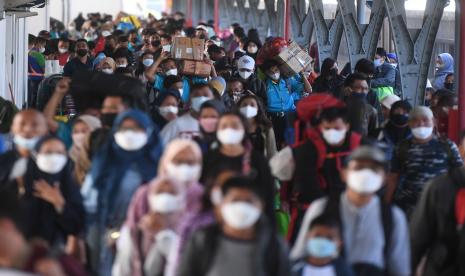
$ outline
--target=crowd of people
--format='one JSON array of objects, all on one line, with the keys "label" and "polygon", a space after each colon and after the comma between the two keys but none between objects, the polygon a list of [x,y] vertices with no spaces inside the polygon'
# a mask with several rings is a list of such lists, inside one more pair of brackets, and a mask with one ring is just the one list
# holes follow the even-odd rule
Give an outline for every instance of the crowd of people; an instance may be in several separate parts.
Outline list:
[{"label": "crowd of people", "polygon": [[[457,106],[457,96],[453,89],[453,57],[446,53],[438,55],[435,78],[427,87],[424,106],[412,106],[402,95],[396,55],[379,47],[373,60],[363,59],[340,70],[336,60],[329,58],[319,63],[315,44],[309,49],[315,63],[293,76],[287,76],[276,59],[258,60],[260,49],[274,38],[264,38],[256,29],[244,30],[238,23],[216,34],[211,21],[187,27],[183,13],[177,13],[143,19],[121,14],[114,18],[97,14],[76,18],[65,30],[43,31],[30,38],[28,103],[24,110],[11,112],[11,120],[0,140],[0,272],[52,275],[165,275],[169,276],[288,275],[302,276],[359,275],[465,275],[465,166],[465,134],[456,144],[448,138],[448,113]],[[205,40],[204,63],[211,65],[210,77],[185,75],[178,59],[170,55],[173,40],[177,35]],[[58,75],[46,75],[46,65],[57,60],[61,68]]]}]

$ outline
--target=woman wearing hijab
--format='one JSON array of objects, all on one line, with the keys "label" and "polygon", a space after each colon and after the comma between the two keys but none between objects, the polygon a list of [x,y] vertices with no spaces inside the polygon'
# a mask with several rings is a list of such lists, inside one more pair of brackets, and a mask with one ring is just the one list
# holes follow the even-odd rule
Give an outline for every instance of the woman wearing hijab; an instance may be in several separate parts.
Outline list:
[{"label": "woman wearing hijab", "polygon": [[72,173],[72,163],[67,156],[66,148],[63,142],[55,137],[49,136],[40,140],[36,146],[34,157],[28,159],[25,172],[20,176],[15,179],[16,185],[21,200],[25,234],[26,238],[40,238],[48,242],[49,246],[64,245],[68,235],[76,235],[80,234],[84,226],[84,209],[82,203],[82,198],[79,192],[79,188],[75,182]]},{"label": "woman wearing hijab", "polygon": [[201,136],[195,138],[194,140],[198,143],[202,150],[204,154],[208,152],[212,145],[216,140],[216,135],[217,125],[220,117],[226,110],[226,108],[222,101],[216,100],[211,100],[206,102],[201,106],[199,114],[199,121]]},{"label": "woman wearing hijab", "polygon": [[98,67],[100,71],[106,74],[112,74],[115,72],[116,68],[116,63],[113,58],[109,57],[105,57],[98,65]]},{"label": "woman wearing hijab", "polygon": [[177,118],[179,111],[179,107],[181,100],[181,96],[178,90],[174,89],[168,89],[162,93],[159,93],[158,97],[155,101],[155,109],[152,113],[152,119],[159,129],[163,129],[164,126],[171,121]]},{"label": "woman wearing hijab", "polygon": [[[159,157],[162,149],[158,134],[158,130],[147,115],[143,112],[138,110],[129,110],[116,117],[110,138],[95,155],[92,166],[91,177],[91,187],[97,191],[98,195],[95,208],[88,210],[89,223],[91,227],[88,234],[88,240],[91,252],[92,268],[99,270],[94,272],[101,275],[110,275],[114,256],[111,249],[114,245],[114,241],[119,235],[119,230],[126,218],[127,209],[134,193],[142,184],[147,183],[155,177]],[[86,207],[91,205],[86,203]]]},{"label": "woman wearing hijab", "polygon": [[252,38],[248,38],[244,45],[243,49],[247,55],[251,57],[255,60],[258,54],[258,52],[262,46],[261,42],[259,40]]},{"label": "woman wearing hijab", "polygon": [[435,90],[444,89],[445,87],[445,82],[447,75],[455,73],[454,72],[454,60],[452,56],[448,53],[443,53],[438,55],[438,57],[436,61],[436,69],[435,78],[433,83],[433,87]]},{"label": "woman wearing hijab", "polygon": [[69,155],[70,159],[75,163],[74,172],[75,178],[80,186],[82,184],[87,173],[90,168],[91,163],[89,159],[88,151],[89,147],[89,139],[90,135],[93,131],[102,127],[102,125],[100,121],[97,117],[89,115],[81,115],[75,120],[72,130],[72,139],[73,143],[69,151]]},{"label": "woman wearing hijab", "polygon": [[232,112],[226,112],[220,118],[218,125],[216,134],[219,147],[210,151],[205,155],[201,182],[205,185],[211,185],[222,171],[229,170],[242,174],[252,176],[255,180],[256,185],[262,192],[266,202],[265,212],[271,222],[274,224],[274,199],[275,189],[268,162],[262,153],[253,149],[246,133],[248,128],[246,119],[241,114]]},{"label": "woman wearing hijab", "polygon": [[181,214],[184,210],[185,194],[185,190],[180,184],[166,177],[158,177],[148,185],[140,187],[132,199],[129,207],[126,221],[121,230],[121,235],[118,240],[117,247],[117,255],[112,271],[114,276],[124,276],[163,275],[168,255],[173,245],[177,238],[175,231],[178,224]]}]

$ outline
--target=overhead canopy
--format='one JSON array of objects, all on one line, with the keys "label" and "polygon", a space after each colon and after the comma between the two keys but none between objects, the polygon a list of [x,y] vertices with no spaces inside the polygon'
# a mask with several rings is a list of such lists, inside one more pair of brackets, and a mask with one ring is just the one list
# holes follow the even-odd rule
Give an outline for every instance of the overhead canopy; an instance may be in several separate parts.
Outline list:
[{"label": "overhead canopy", "polygon": [[6,11],[11,10],[21,9],[28,8],[43,8],[45,5],[46,0],[4,0],[4,7],[0,7],[1,8]]}]

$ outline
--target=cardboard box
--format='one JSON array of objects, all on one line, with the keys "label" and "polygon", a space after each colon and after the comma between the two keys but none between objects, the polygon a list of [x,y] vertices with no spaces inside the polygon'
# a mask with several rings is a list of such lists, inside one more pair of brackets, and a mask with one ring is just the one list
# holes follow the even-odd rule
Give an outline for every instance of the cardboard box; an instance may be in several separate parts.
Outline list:
[{"label": "cardboard box", "polygon": [[296,74],[302,72],[305,68],[311,64],[311,59],[309,55],[304,51],[300,47],[296,42],[292,42],[288,47],[277,56],[274,58],[281,64],[280,69],[283,74],[288,77]]},{"label": "cardboard box", "polygon": [[205,45],[205,41],[201,39],[182,37],[175,37],[171,49],[171,53],[172,57],[176,59],[180,59],[199,60],[199,61],[203,60],[204,54]]},{"label": "cardboard box", "polygon": [[187,75],[202,77],[206,77],[210,76],[211,72],[211,65],[202,61],[187,60],[183,60],[181,68],[182,74]]}]

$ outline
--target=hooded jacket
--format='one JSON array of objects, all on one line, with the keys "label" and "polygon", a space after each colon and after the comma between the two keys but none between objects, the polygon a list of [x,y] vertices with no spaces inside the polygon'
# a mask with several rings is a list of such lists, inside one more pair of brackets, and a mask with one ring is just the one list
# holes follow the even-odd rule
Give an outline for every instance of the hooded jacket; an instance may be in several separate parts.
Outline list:
[{"label": "hooded jacket", "polygon": [[448,53],[443,53],[439,55],[444,64],[443,68],[438,68],[438,69],[435,74],[435,78],[433,83],[433,87],[436,91],[437,90],[446,88],[444,86],[445,80],[448,74],[454,73],[454,60],[452,56]]}]

